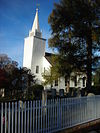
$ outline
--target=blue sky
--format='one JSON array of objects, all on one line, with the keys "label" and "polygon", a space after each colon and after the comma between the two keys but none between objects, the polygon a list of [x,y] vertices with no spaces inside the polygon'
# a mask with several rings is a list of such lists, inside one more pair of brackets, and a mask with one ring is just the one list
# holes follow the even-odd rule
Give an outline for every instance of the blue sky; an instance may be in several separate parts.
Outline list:
[{"label": "blue sky", "polygon": [[[19,64],[19,66],[22,66],[23,58],[24,40],[24,38],[28,36],[29,30],[31,30],[35,14],[36,6],[37,2],[38,3],[40,4],[39,11],[39,19],[40,27],[43,33],[43,37],[48,40],[48,39],[50,36],[50,27],[48,23],[48,17],[52,11],[54,2],[58,2],[60,0],[0,0],[0,54],[2,53],[6,54],[13,60],[17,61]],[[48,42],[46,42],[46,51],[48,51],[49,53],[50,49],[48,47]]]}]

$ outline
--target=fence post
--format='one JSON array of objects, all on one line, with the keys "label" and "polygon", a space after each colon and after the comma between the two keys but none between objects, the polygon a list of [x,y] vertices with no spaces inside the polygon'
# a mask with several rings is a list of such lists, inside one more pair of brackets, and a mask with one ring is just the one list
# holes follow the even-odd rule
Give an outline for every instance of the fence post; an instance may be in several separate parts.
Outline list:
[{"label": "fence post", "polygon": [[10,102],[9,102],[8,115],[8,133],[10,133]]},{"label": "fence post", "polygon": [[22,105],[21,114],[21,133],[23,133],[23,103],[22,101]]},{"label": "fence post", "polygon": [[12,133],[13,133],[13,126],[14,114],[14,103],[12,101]]},{"label": "fence post", "polygon": [[94,95],[94,116],[96,120],[96,97]]},{"label": "fence post", "polygon": [[18,133],[20,133],[20,102],[18,102]]},{"label": "fence post", "polygon": [[28,100],[27,112],[27,133],[29,133],[29,102]]},{"label": "fence post", "polygon": [[35,106],[35,102],[33,100],[33,133],[35,132],[34,124],[35,120],[34,115]]},{"label": "fence post", "polygon": [[5,133],[6,133],[7,127],[7,103],[5,103]]},{"label": "fence post", "polygon": [[37,131],[37,117],[38,119],[37,114],[37,99],[35,103],[36,103],[35,109],[36,107],[36,133]]},{"label": "fence post", "polygon": [[38,112],[38,133],[40,130],[40,101],[39,99],[39,103]]},{"label": "fence post", "polygon": [[24,123],[24,133],[26,133],[26,102],[25,100],[24,107],[24,118],[25,116]]},{"label": "fence post", "polygon": [[17,101],[15,104],[15,133],[17,133]]},{"label": "fence post", "polygon": [[54,128],[54,121],[55,123],[54,119],[55,121],[54,116],[54,100],[53,98],[52,103],[53,110],[51,111],[53,111],[52,115],[53,115],[52,119],[53,117],[52,122],[52,126],[53,124],[52,128]]},{"label": "fence post", "polygon": [[45,107],[46,113],[45,111],[46,119],[45,123],[46,122],[45,128],[46,126],[46,133],[47,133],[47,126],[48,128],[47,123],[47,111],[48,107],[47,98],[46,101],[46,107],[45,105],[46,109]]},{"label": "fence post", "polygon": [[57,97],[57,129],[59,126],[59,102]]},{"label": "fence post", "polygon": [[1,103],[1,133],[3,133],[3,103]]},{"label": "fence post", "polygon": [[48,110],[48,130],[47,130],[49,133],[49,122],[50,118],[49,120],[50,114],[49,115],[50,110],[50,106],[49,108],[50,104],[50,102],[49,99],[47,105],[48,103],[48,108],[47,106]]},{"label": "fence post", "polygon": [[50,133],[52,130],[52,106],[53,108],[52,102],[52,98],[50,101],[50,106],[51,104],[50,109]]},{"label": "fence post", "polygon": [[61,127],[61,99],[59,97],[59,130]]},{"label": "fence post", "polygon": [[42,108],[42,99],[41,101],[41,133],[42,133],[42,126],[43,128],[42,123],[42,115],[43,117],[42,112],[43,114],[42,110],[43,106]]},{"label": "fence post", "polygon": [[55,130],[57,126],[57,100],[56,98],[54,104],[55,102]]},{"label": "fence post", "polygon": [[30,133],[32,133],[32,100],[30,103]]}]

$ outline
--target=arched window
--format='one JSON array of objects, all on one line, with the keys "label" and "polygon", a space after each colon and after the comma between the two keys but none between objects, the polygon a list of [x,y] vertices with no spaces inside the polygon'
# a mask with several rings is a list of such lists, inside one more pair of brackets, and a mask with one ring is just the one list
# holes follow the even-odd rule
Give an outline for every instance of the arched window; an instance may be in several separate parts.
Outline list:
[{"label": "arched window", "polygon": [[77,76],[75,76],[74,83],[75,86],[77,86]]},{"label": "arched window", "polygon": [[55,80],[55,86],[58,86],[58,80],[59,79]]},{"label": "arched window", "polygon": [[69,83],[69,80],[67,76],[65,76],[65,85],[66,87]]},{"label": "arched window", "polygon": [[85,81],[86,77],[83,77],[83,87],[85,87]]},{"label": "arched window", "polygon": [[36,66],[36,73],[39,73],[39,66]]}]

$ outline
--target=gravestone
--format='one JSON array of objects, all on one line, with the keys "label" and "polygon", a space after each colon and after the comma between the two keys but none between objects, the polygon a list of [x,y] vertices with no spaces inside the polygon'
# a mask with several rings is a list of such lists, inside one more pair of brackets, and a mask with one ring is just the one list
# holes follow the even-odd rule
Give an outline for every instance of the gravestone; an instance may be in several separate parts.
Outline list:
[{"label": "gravestone", "polygon": [[52,88],[54,89],[51,89],[51,92],[52,98],[56,97],[56,89]]},{"label": "gravestone", "polygon": [[64,97],[64,89],[60,89],[59,91],[59,95],[60,97]]}]

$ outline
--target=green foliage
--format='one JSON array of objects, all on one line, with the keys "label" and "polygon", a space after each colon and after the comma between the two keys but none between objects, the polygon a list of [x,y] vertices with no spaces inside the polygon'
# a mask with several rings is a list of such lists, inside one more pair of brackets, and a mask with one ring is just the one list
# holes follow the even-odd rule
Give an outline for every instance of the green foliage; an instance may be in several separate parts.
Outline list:
[{"label": "green foliage", "polygon": [[96,95],[100,95],[100,85],[96,86],[98,85],[94,86],[92,86],[91,92],[95,94]]},{"label": "green foliage", "polygon": [[25,68],[15,68],[11,73],[7,73],[8,75],[8,79],[9,77],[7,87],[5,87],[5,94],[8,95],[12,96],[11,95],[13,96],[14,94],[14,96],[19,98],[23,91],[24,93],[25,89],[26,91],[28,87],[32,85],[30,84],[35,84],[35,77],[32,73],[31,75],[31,71],[29,69]]},{"label": "green foliage", "polygon": [[58,51],[59,56],[58,60],[54,60],[59,64],[58,68],[58,72],[64,76],[64,75],[68,75],[73,71],[77,71],[86,72],[87,74],[87,88],[89,89],[91,88],[92,76],[92,70],[96,69],[97,63],[99,58],[99,54],[98,53],[100,49],[100,3],[99,1],[85,0],[61,0],[58,4],[56,3],[52,12],[50,16],[49,17],[48,21],[51,27],[52,32],[52,36],[49,40],[49,46],[57,51]]},{"label": "green foliage", "polygon": [[5,70],[0,68],[0,88],[5,88],[7,83],[8,83],[7,74]]},{"label": "green foliage", "polygon": [[18,66],[18,63],[14,61],[13,61],[5,55],[0,55],[0,74],[1,72],[0,77],[0,89],[3,88],[5,88],[5,96],[9,99],[21,99],[19,98],[23,97],[23,92],[29,87],[32,85],[34,85],[36,81],[35,76],[33,75],[29,69],[25,68],[18,68],[17,64]]},{"label": "green foliage", "polygon": [[49,86],[50,84],[52,88],[52,86],[54,81],[58,79],[59,78],[59,74],[57,72],[57,67],[55,70],[55,66],[51,67],[49,68],[51,69],[46,70],[45,73],[42,74],[44,81],[42,84],[44,85],[44,86],[49,84]]},{"label": "green foliage", "polygon": [[41,85],[36,84],[28,88],[28,93],[27,97],[33,99],[33,98],[36,99],[41,99],[42,97],[42,92],[44,88],[42,85]]},{"label": "green foliage", "polygon": [[94,87],[95,86],[100,86],[100,68],[98,68],[93,76]]},{"label": "green foliage", "polygon": [[59,55],[54,55],[52,53],[51,59],[52,65],[53,66],[48,69],[49,70],[45,70],[45,71],[42,75],[44,80],[43,84],[44,86],[49,84],[50,86],[51,84],[51,89],[54,81],[59,79],[60,75],[58,71],[59,71],[58,66],[59,66],[59,62],[55,62],[55,60],[57,60]]},{"label": "green foliage", "polygon": [[[88,91],[87,94],[90,93],[92,93],[96,95],[100,95],[100,85],[94,85],[96,86],[92,86],[91,88],[92,89]],[[84,88],[85,92],[87,89],[88,88]]]}]

